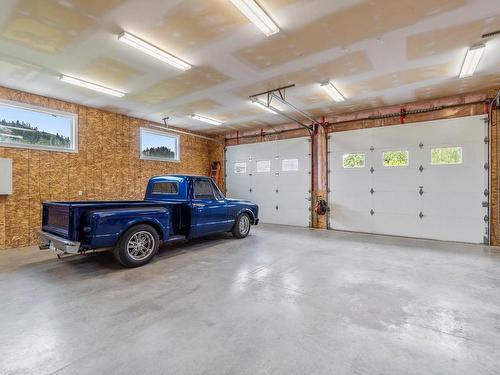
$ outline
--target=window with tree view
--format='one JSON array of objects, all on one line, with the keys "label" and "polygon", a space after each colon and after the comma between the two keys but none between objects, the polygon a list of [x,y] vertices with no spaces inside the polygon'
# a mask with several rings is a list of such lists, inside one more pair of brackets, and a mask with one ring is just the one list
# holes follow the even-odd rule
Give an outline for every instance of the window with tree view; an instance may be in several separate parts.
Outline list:
[{"label": "window with tree view", "polygon": [[344,154],[343,157],[343,168],[363,168],[365,165],[365,154],[359,153],[360,154],[354,153],[350,153],[348,154]]},{"label": "window with tree view", "polygon": [[383,165],[387,167],[404,167],[409,165],[409,152],[404,150],[396,150],[394,151],[389,151],[383,152]]},{"label": "window with tree view", "polygon": [[164,132],[141,128],[140,137],[140,145],[141,159],[147,159],[169,161],[179,161],[179,138],[177,135],[169,134]]},{"label": "window with tree view", "polygon": [[431,148],[431,164],[434,165],[461,164],[463,162],[462,153],[462,147],[447,147],[443,148]]},{"label": "window with tree view", "polygon": [[32,148],[76,152],[77,114],[57,111],[45,108],[7,101],[0,101],[0,145],[11,147]]}]

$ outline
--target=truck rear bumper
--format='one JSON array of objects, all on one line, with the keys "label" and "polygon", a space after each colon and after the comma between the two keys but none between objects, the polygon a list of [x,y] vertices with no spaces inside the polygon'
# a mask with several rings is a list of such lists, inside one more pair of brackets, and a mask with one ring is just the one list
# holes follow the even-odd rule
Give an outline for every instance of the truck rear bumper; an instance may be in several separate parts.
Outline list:
[{"label": "truck rear bumper", "polygon": [[39,246],[40,250],[50,249],[63,251],[65,253],[74,254],[78,254],[80,250],[80,242],[74,242],[59,236],[46,232],[40,230],[38,233],[39,235]]}]

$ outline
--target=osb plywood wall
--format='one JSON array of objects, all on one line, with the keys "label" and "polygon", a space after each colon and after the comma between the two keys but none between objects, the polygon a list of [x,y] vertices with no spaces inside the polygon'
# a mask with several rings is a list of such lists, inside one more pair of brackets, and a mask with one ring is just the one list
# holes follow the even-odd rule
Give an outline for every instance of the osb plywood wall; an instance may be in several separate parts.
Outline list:
[{"label": "osb plywood wall", "polygon": [[147,181],[151,176],[172,173],[208,175],[211,160],[223,160],[223,144],[187,135],[181,135],[180,155],[181,163],[144,160],[139,159],[139,128],[150,126],[150,122],[113,113],[10,89],[0,87],[0,98],[69,112],[78,113],[79,124],[78,128],[79,142],[78,153],[69,153],[0,147],[0,157],[13,159],[13,194],[8,196],[0,196],[0,249],[21,247],[35,244],[37,240],[37,231],[41,224],[41,202],[51,200],[103,200],[142,199]]}]

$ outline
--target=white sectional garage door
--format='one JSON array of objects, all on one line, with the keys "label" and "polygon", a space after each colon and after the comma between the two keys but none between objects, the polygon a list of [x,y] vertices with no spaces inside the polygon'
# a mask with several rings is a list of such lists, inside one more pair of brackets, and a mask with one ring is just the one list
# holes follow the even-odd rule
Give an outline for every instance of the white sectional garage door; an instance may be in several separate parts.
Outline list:
[{"label": "white sectional garage door", "polygon": [[247,199],[259,205],[259,215],[261,223],[272,223],[308,227],[310,223],[310,170],[311,166],[310,151],[310,143],[308,138],[296,138],[292,139],[232,146],[228,147],[226,153],[226,185],[228,197]]},{"label": "white sectional garage door", "polygon": [[482,243],[488,231],[488,216],[487,199],[488,173],[487,169],[488,149],[485,139],[488,130],[483,116],[461,118],[332,133],[329,142],[330,227],[333,229],[473,243]]}]

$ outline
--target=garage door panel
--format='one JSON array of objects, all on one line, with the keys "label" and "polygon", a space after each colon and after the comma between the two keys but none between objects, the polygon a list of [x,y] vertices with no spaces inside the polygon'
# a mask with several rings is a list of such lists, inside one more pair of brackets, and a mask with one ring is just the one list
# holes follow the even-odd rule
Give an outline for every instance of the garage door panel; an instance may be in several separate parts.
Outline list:
[{"label": "garage door panel", "polygon": [[[484,191],[485,186],[483,181],[485,172],[482,168],[463,168],[465,167],[451,168],[439,168],[426,170],[422,175],[422,185],[425,191],[447,192],[451,191],[462,192],[480,192]],[[467,175],[467,179],[463,177]]]},{"label": "garage door panel", "polygon": [[399,169],[399,167],[395,167],[389,170],[376,170],[373,174],[373,189],[380,191],[392,191],[396,190],[415,191],[420,185],[420,177],[417,170],[407,169],[409,168]]},{"label": "garage door panel", "polygon": [[[488,224],[483,221],[488,209],[480,204],[488,198],[483,195],[489,178],[483,164],[487,161],[487,145],[483,142],[488,130],[480,116],[403,125],[353,131],[336,142],[337,133],[332,134],[329,146],[330,154],[330,205],[332,209],[330,216],[331,227],[337,229],[366,231],[368,225],[375,233],[480,243]],[[341,168],[343,152],[359,149],[357,141],[358,137],[366,148],[359,151],[365,153],[366,169],[368,176]],[[431,160],[431,149],[446,147],[462,147],[463,164],[447,165],[432,165]],[[405,167],[383,167],[383,151],[407,150],[409,154],[409,165]],[[370,224],[358,223],[371,209],[374,213]],[[373,188],[374,192],[369,202],[366,198],[366,191]],[[343,149],[334,149],[335,144]],[[362,211],[367,204],[371,207]],[[373,173],[368,172],[373,168]]]},{"label": "garage door panel", "polygon": [[373,218],[373,229],[375,233],[409,237],[422,237],[422,230],[418,213],[410,214],[398,214],[379,212],[375,211]]},{"label": "garage door panel", "polygon": [[480,221],[484,218],[485,212],[481,204],[485,198],[483,192],[472,193],[450,192],[432,192],[423,194],[423,206],[422,210],[425,215],[438,215],[442,217],[453,218],[473,218]]},{"label": "garage door panel", "polygon": [[373,231],[372,224],[372,217],[369,212],[363,211],[354,210],[349,207],[334,204],[330,206],[333,211],[335,211],[335,215],[330,224],[332,228],[338,230],[342,230],[364,232],[368,233]]},{"label": "garage door panel", "polygon": [[343,190],[332,190],[330,196],[335,203],[335,207],[346,208],[358,211],[364,211],[369,212],[372,207],[372,197],[370,193],[366,191],[359,195],[356,191]]},{"label": "garage door panel", "polygon": [[373,209],[377,212],[400,214],[408,214],[417,215],[420,211],[421,203],[417,191],[392,191],[388,192],[380,191],[376,191],[373,195]]},{"label": "garage door panel", "polygon": [[369,150],[372,145],[372,129],[362,129],[358,130],[354,130],[346,132],[339,132],[333,133],[330,137],[329,149],[333,151],[337,151],[341,153],[350,152],[357,152],[362,151]]},{"label": "garage door panel", "polygon": [[332,188],[336,190],[347,190],[359,192],[367,192],[370,190],[371,182],[371,176],[365,172],[349,171],[344,173],[342,172],[335,174],[336,178],[332,179]]},{"label": "garage door panel", "polygon": [[422,226],[423,230],[426,234],[426,238],[448,241],[482,243],[485,235],[484,226],[481,222],[475,219],[465,218],[454,218],[435,216],[425,216],[422,220]]},{"label": "garage door panel", "polygon": [[[305,198],[310,198],[310,144],[305,137],[292,139],[235,146],[228,147],[226,155],[228,163],[236,158],[247,161],[248,169],[247,177],[237,176],[228,170],[227,188],[229,196],[234,197],[242,196],[259,205],[259,214],[261,222],[305,226],[309,226],[310,214],[309,210],[310,202]],[[283,170],[284,165],[288,170]]]}]

